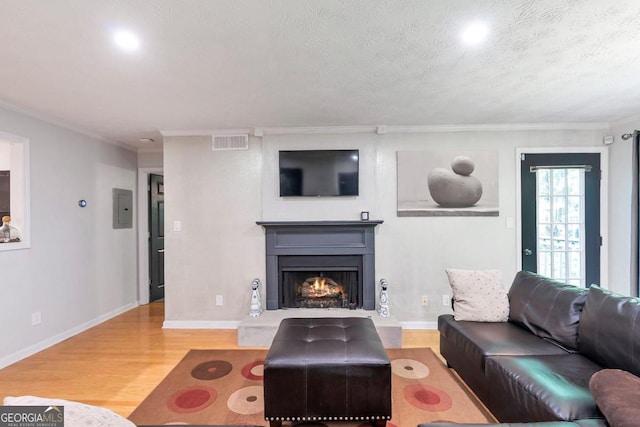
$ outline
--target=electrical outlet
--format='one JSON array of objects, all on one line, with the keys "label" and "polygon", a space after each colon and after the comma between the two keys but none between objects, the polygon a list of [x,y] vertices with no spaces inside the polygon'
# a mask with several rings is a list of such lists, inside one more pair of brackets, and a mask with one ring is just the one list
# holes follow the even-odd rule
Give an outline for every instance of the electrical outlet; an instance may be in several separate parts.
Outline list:
[{"label": "electrical outlet", "polygon": [[425,307],[429,305],[429,300],[428,296],[424,295],[421,298],[421,306]]},{"label": "electrical outlet", "polygon": [[42,320],[41,317],[41,312],[36,312],[32,313],[32,326],[35,326],[40,324]]},{"label": "electrical outlet", "polygon": [[450,306],[451,302],[451,298],[449,294],[443,294],[442,297],[442,306],[446,306],[446,307]]},{"label": "electrical outlet", "polygon": [[216,306],[223,306],[224,302],[223,301],[223,295],[216,295]]}]

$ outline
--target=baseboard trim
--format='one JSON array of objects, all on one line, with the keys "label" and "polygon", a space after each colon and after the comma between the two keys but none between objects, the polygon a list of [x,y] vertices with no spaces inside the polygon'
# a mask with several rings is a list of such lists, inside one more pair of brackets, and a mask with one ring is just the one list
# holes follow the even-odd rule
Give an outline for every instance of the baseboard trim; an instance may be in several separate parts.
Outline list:
[{"label": "baseboard trim", "polygon": [[76,335],[89,329],[138,306],[137,301],[126,305],[72,328],[18,351],[0,359],[0,369],[8,366],[50,347]]},{"label": "baseboard trim", "polygon": [[433,321],[400,321],[401,325],[403,329],[412,330],[437,330],[437,322]]},{"label": "baseboard trim", "polygon": [[241,321],[163,321],[163,329],[237,329]]}]

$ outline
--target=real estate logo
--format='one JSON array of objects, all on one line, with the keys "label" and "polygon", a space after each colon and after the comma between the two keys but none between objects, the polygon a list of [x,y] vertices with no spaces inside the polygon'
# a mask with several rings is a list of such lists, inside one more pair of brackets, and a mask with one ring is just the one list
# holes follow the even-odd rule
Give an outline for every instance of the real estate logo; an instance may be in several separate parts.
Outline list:
[{"label": "real estate logo", "polygon": [[0,427],[64,427],[64,406],[0,406]]}]

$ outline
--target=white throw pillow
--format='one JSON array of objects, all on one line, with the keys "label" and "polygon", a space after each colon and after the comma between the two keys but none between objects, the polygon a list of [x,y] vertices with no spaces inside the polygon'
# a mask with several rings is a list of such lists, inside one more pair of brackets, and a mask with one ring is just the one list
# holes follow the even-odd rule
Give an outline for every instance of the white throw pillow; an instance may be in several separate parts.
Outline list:
[{"label": "white throw pillow", "polygon": [[60,399],[53,399],[30,396],[23,396],[15,397],[7,396],[4,400],[4,405],[9,406],[64,406],[64,423],[65,427],[85,427],[89,426],[94,427],[136,427],[134,423],[108,409],[71,401]]},{"label": "white throw pillow", "polygon": [[507,322],[509,314],[509,303],[507,294],[502,283],[502,275],[500,270],[473,270],[445,269],[453,294],[453,301],[454,319],[459,320],[485,322]]}]

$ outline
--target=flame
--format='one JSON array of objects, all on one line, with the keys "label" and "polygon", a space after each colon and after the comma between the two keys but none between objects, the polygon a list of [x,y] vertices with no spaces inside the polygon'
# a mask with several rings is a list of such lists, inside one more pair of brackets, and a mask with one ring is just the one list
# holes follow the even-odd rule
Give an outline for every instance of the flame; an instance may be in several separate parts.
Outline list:
[{"label": "flame", "polygon": [[326,280],[323,278],[316,278],[313,286],[315,291],[324,291],[326,287]]}]

